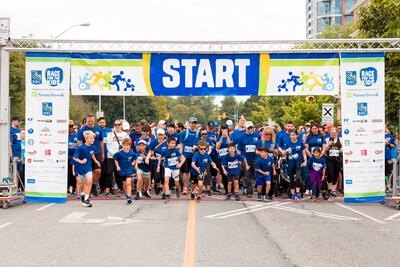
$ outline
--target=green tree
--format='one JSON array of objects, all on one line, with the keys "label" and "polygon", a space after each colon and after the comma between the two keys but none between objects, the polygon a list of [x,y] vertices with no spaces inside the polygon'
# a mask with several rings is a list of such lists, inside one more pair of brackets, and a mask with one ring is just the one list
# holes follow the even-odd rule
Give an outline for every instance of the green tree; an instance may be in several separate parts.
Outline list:
[{"label": "green tree", "polygon": [[187,120],[188,120],[192,113],[191,108],[188,107],[188,106],[181,104],[177,104],[172,110],[172,117],[174,120],[178,120],[180,122],[184,122]]},{"label": "green tree", "polygon": [[357,26],[354,22],[350,24],[344,25],[338,24],[334,24],[330,26],[325,26],[322,31],[317,37],[317,39],[349,39],[351,38],[351,34],[355,32],[357,30]]},{"label": "green tree", "polygon": [[[357,24],[362,36],[366,38],[400,38],[400,2],[397,0],[372,0],[369,5],[361,8],[359,15],[360,15],[360,19]],[[386,121],[393,125],[397,125],[399,118],[398,113],[400,98],[399,91],[400,93],[400,53],[385,53],[385,95]]]},{"label": "green tree", "polygon": [[226,96],[228,97],[224,97],[221,102],[221,107],[219,113],[222,116],[224,112],[226,116],[225,118],[221,118],[222,121],[225,121],[229,119],[232,119],[235,111],[238,106],[238,103],[235,97],[233,96]]},{"label": "green tree", "polygon": [[167,97],[159,96],[157,97],[153,97],[151,98],[153,106],[156,108],[156,119],[159,120],[164,119],[162,120],[167,120],[168,115],[167,115],[169,111],[168,112],[168,107],[167,105],[168,99]]},{"label": "green tree", "polygon": [[9,90],[9,95],[11,99],[10,104],[11,105],[10,109],[11,117],[15,114],[19,115],[23,117],[25,116],[25,57],[25,53],[21,52],[11,52],[10,55],[10,68],[9,70],[10,74],[9,85],[10,83]]}]

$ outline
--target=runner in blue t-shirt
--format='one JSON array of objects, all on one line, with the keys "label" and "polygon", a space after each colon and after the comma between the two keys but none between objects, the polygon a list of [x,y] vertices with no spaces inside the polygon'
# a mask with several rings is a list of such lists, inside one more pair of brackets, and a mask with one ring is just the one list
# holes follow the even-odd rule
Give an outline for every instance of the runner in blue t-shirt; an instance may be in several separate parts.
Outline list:
[{"label": "runner in blue t-shirt", "polygon": [[229,129],[227,124],[222,124],[220,128],[220,135],[217,137],[216,148],[218,152],[218,158],[217,165],[221,174],[222,181],[225,191],[225,193],[228,193],[228,178],[225,174],[222,168],[222,164],[221,164],[224,157],[229,153],[228,150],[228,145],[233,142],[234,144],[232,136],[229,135]]},{"label": "runner in blue t-shirt", "polygon": [[223,157],[221,164],[223,172],[227,178],[228,184],[226,189],[227,193],[226,199],[229,200],[231,199],[232,181],[234,184],[235,200],[238,201],[241,199],[238,193],[239,187],[239,175],[241,171],[241,165],[245,164],[244,169],[248,170],[249,168],[246,158],[236,152],[236,147],[234,143],[230,143],[228,146],[228,154]]},{"label": "runner in blue t-shirt", "polygon": [[246,158],[250,170],[246,170],[245,177],[245,184],[247,197],[250,198],[252,197],[253,193],[256,172],[255,171],[255,165],[257,160],[257,156],[256,151],[258,142],[260,138],[259,134],[254,131],[254,126],[251,121],[247,121],[245,125],[246,129],[246,134],[242,136],[237,144],[237,148],[238,152]]},{"label": "runner in blue t-shirt", "polygon": [[148,198],[151,198],[149,191],[151,183],[150,164],[146,164],[146,159],[149,152],[147,148],[147,144],[145,140],[140,140],[138,143],[137,148],[138,150],[137,155],[136,166],[135,168],[137,172],[137,175],[138,179],[136,189],[137,187],[137,191],[134,199],[139,200],[142,196],[142,188],[144,188],[144,190],[143,195]]},{"label": "runner in blue t-shirt", "polygon": [[74,175],[73,166],[71,162],[74,154],[77,148],[77,141],[78,143],[77,135],[74,131],[73,129],[74,125],[74,121],[70,120],[69,121],[69,125],[68,146],[68,190],[70,194],[72,194],[75,187],[78,198],[80,193],[81,192],[77,191],[78,185],[77,187],[77,182],[79,183]]},{"label": "runner in blue t-shirt", "polygon": [[271,186],[271,173],[276,176],[276,173],[274,163],[274,158],[270,156],[269,155],[269,148],[267,147],[262,147],[258,149],[260,154],[260,156],[257,161],[255,166],[256,172],[256,183],[258,194],[257,201],[261,201],[262,197],[261,192],[262,192],[262,188],[265,183],[266,187],[266,193],[264,197],[265,201],[269,201],[269,193]]},{"label": "runner in blue t-shirt", "polygon": [[212,160],[210,156],[206,153],[207,145],[207,141],[201,140],[198,144],[198,151],[194,155],[192,159],[191,167],[190,171],[191,175],[190,179],[191,185],[191,199],[195,198],[194,190],[197,184],[198,192],[197,201],[201,203],[201,196],[203,189],[203,181],[207,165],[210,164],[214,169],[218,169],[216,165]]},{"label": "runner in blue t-shirt", "polygon": [[116,165],[116,169],[121,177],[122,178],[126,199],[127,204],[132,204],[132,178],[137,174],[133,167],[137,164],[136,163],[137,155],[131,149],[131,139],[127,137],[122,140],[122,150],[118,151],[113,157]]},{"label": "runner in blue t-shirt", "polygon": [[189,119],[189,129],[184,130],[180,135],[178,147],[186,159],[184,163],[181,168],[182,177],[183,181],[183,192],[182,190],[183,195],[187,195],[188,191],[187,190],[189,183],[189,175],[193,154],[193,147],[195,143],[196,138],[199,136],[199,132],[196,130],[197,126],[197,120],[194,116]]},{"label": "runner in blue t-shirt", "polygon": [[158,162],[157,171],[161,170],[160,169],[160,164],[162,159],[163,159],[165,171],[164,192],[166,196],[166,203],[170,202],[169,189],[169,180],[171,177],[174,179],[176,190],[176,197],[180,199],[180,184],[179,180],[180,168],[184,162],[185,158],[180,152],[178,148],[176,148],[176,142],[177,142],[175,138],[172,137],[167,140],[168,144],[168,149],[164,150],[158,158]]},{"label": "runner in blue t-shirt", "polygon": [[85,139],[85,143],[79,146],[74,153],[73,160],[75,168],[74,171],[83,186],[83,190],[81,190],[81,195],[82,205],[87,207],[91,207],[92,205],[89,200],[89,196],[92,189],[92,182],[93,177],[92,170],[92,162],[98,166],[98,167],[102,164],[95,158],[94,152],[96,149],[93,145],[95,138],[95,134],[91,131],[84,131],[83,135]]}]

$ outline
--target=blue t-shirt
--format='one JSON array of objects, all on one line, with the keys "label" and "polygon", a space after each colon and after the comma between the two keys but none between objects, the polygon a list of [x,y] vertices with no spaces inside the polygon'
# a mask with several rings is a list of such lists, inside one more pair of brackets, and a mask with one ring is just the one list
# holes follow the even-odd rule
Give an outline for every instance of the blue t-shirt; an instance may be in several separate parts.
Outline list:
[{"label": "blue t-shirt", "polygon": [[[277,149],[278,148],[277,144],[272,142],[272,140],[266,141],[262,141],[264,140],[260,139],[257,144],[257,148],[261,148],[266,147],[269,149]],[[270,150],[269,151],[268,155],[271,157],[274,157],[274,153]]]},{"label": "blue t-shirt", "polygon": [[158,140],[159,139],[153,139],[148,147],[149,150],[154,152],[154,156],[156,157],[156,160],[153,160],[153,163],[156,167],[158,164],[158,158],[162,153],[164,151],[168,149],[168,146],[167,141],[163,141],[160,146]]},{"label": "blue t-shirt", "polygon": [[235,130],[232,134],[232,142],[236,144],[237,144],[242,137],[242,136],[246,134],[246,130],[240,130],[239,129]]},{"label": "blue t-shirt", "polygon": [[229,154],[223,157],[221,164],[223,166],[224,166],[229,176],[230,175],[235,175],[239,174],[241,170],[240,166],[240,162],[244,163],[244,157],[236,152],[235,152],[234,156],[232,156]]},{"label": "blue t-shirt", "polygon": [[237,144],[237,149],[241,151],[241,154],[245,157],[248,162],[254,162],[257,160],[257,156],[256,151],[258,142],[260,138],[259,134],[255,132],[251,133],[253,134],[247,134],[243,135]]},{"label": "blue t-shirt", "polygon": [[265,158],[259,157],[258,159],[255,166],[256,174],[256,178],[261,178],[266,177],[266,175],[259,173],[258,170],[260,170],[264,172],[269,172],[269,175],[272,176],[272,166],[274,163],[274,158],[269,156],[268,157],[264,159]]},{"label": "blue t-shirt", "polygon": [[82,143],[85,143],[85,140],[83,134],[86,131],[91,131],[96,134],[95,139],[93,145],[95,148],[95,149],[94,153],[96,154],[101,153],[100,142],[103,141],[103,137],[101,133],[102,131],[102,130],[99,126],[95,126],[92,128],[90,128],[86,125],[85,125],[78,131],[77,135],[78,141],[82,141]]},{"label": "blue t-shirt", "polygon": [[392,159],[392,147],[391,149],[390,144],[396,145],[395,141],[395,137],[391,134],[385,134],[385,141],[386,139],[389,143],[388,145],[385,145],[385,160],[389,160]]},{"label": "blue t-shirt", "polygon": [[301,140],[297,140],[296,144],[291,141],[286,144],[284,148],[285,150],[289,148],[293,149],[292,150],[292,151],[287,153],[288,159],[291,160],[302,160],[302,152],[305,148],[305,146]]},{"label": "blue t-shirt", "polygon": [[114,156],[113,159],[117,161],[120,167],[120,169],[119,174],[122,176],[128,176],[136,173],[134,169],[133,168],[132,164],[137,158],[137,156],[133,151],[125,152],[123,150],[119,150]]},{"label": "blue t-shirt", "polygon": [[[181,143],[183,146],[183,154],[185,158],[192,158],[194,153],[193,150],[193,146],[195,145],[195,141],[198,136],[199,136],[199,132],[197,131],[191,131],[190,129],[186,129],[188,130],[185,130],[180,134],[179,143]],[[188,135],[186,139],[187,132],[188,131]]]},{"label": "blue t-shirt", "polygon": [[78,134],[74,133],[70,135],[69,134],[68,141],[68,156],[72,157],[74,154],[77,148],[77,141],[78,143],[77,135]]},{"label": "blue t-shirt", "polygon": [[81,144],[83,145],[78,146],[73,156],[75,158],[77,158],[81,160],[86,159],[88,160],[85,164],[81,164],[73,160],[72,159],[72,164],[76,165],[75,166],[75,173],[78,175],[86,175],[87,173],[92,171],[92,155],[94,154],[95,148],[92,144],[92,146],[88,146],[85,144]]},{"label": "blue t-shirt", "polygon": [[320,135],[312,136],[310,140],[310,135],[308,135],[306,139],[305,144],[307,144],[309,145],[309,149],[308,149],[311,154],[313,153],[314,148],[319,147],[321,150],[322,152],[322,146],[326,139],[325,139]]},{"label": "blue t-shirt", "polygon": [[278,147],[283,148],[284,148],[286,144],[287,146],[287,143],[291,142],[290,135],[290,134],[286,132],[282,132],[279,136],[279,139],[277,139],[277,143]]},{"label": "blue t-shirt", "polygon": [[150,170],[150,164],[146,164],[145,161],[146,158],[148,154],[149,150],[147,148],[145,152],[146,153],[138,152],[136,154],[137,156],[138,168],[144,172],[149,172]]},{"label": "blue t-shirt", "polygon": [[[202,156],[200,153],[201,152],[195,152],[192,158],[192,163],[194,162],[196,166],[200,168],[201,173],[205,173],[204,172],[207,166],[208,163],[209,165],[212,161],[211,157],[206,153],[205,152]],[[199,175],[199,174],[196,169],[191,168],[190,171],[191,173],[195,175]]]},{"label": "blue t-shirt", "polygon": [[176,140],[176,144],[179,144],[179,140],[180,136],[179,133],[175,132],[174,133],[171,137],[168,132],[167,130],[166,133],[167,139],[172,138],[174,138]]},{"label": "blue t-shirt", "polygon": [[21,157],[21,139],[20,130],[17,128],[13,128],[11,125],[10,127],[10,140],[12,151],[13,157]]},{"label": "blue t-shirt", "polygon": [[221,159],[226,156],[229,152],[228,151],[228,142],[226,137],[218,136],[217,138],[217,142],[219,142],[222,138],[222,141],[218,152],[219,156],[220,160]]},{"label": "blue t-shirt", "polygon": [[324,169],[326,169],[326,164],[325,159],[321,157],[318,159],[314,157],[314,154],[312,157],[308,159],[307,165],[310,170],[313,170],[318,171]]},{"label": "blue t-shirt", "polygon": [[[110,128],[106,127],[103,130],[102,128],[101,136],[102,134],[103,140],[106,140],[108,133],[112,133],[113,135],[112,131],[113,132]],[[104,153],[106,157],[108,153],[107,146],[106,142],[104,142]]]},{"label": "blue t-shirt", "polygon": [[164,167],[169,169],[174,170],[178,169],[176,165],[179,164],[180,160],[180,156],[182,155],[177,147],[173,149],[167,149],[163,151],[161,155],[163,159],[164,161],[165,159],[165,163]]},{"label": "blue t-shirt", "polygon": [[[213,143],[211,139],[207,138],[205,138],[207,139],[203,141],[206,141],[207,145],[206,149],[206,153],[210,152],[209,151],[209,146],[213,146]],[[201,137],[197,137],[194,144],[195,146],[199,146],[197,145],[200,140],[202,140]]]}]

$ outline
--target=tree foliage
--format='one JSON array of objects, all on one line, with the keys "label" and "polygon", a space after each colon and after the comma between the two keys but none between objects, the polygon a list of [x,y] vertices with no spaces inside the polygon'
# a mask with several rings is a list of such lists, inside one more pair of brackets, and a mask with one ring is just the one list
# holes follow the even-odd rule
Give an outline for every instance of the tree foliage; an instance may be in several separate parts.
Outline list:
[{"label": "tree foliage", "polygon": [[9,91],[9,95],[11,98],[10,103],[11,105],[10,110],[11,116],[15,115],[15,114],[19,115],[23,117],[25,116],[25,53],[21,52],[14,52],[10,54],[10,67],[9,71],[10,73],[9,84],[10,82]]}]

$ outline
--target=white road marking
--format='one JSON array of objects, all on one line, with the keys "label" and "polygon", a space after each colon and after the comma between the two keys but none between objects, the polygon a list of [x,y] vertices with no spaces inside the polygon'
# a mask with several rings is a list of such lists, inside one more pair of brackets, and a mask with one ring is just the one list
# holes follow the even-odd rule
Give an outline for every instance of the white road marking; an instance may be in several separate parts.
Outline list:
[{"label": "white road marking", "polygon": [[4,228],[12,224],[12,222],[7,222],[9,223],[6,223],[2,225],[0,225],[0,229]]},{"label": "white road marking", "polygon": [[59,222],[63,223],[80,224],[99,224],[102,226],[110,226],[126,224],[130,224],[135,222],[139,222],[136,220],[126,219],[118,217],[107,216],[107,218],[105,219],[87,219],[83,218],[84,216],[88,214],[88,212],[74,212],[70,214],[59,220]]},{"label": "white road marking", "polygon": [[41,211],[50,207],[54,205],[55,205],[55,203],[51,203],[51,204],[46,205],[40,208],[36,209],[36,211]]},{"label": "white road marking", "polygon": [[334,203],[337,205],[341,207],[349,210],[364,217],[369,219],[380,224],[385,224],[385,222],[379,220],[368,215],[358,211],[354,209],[344,205],[340,203]]},{"label": "white road marking", "polygon": [[400,217],[400,212],[397,213],[384,219],[385,221],[388,220],[393,220],[398,217]]},{"label": "white road marking", "polygon": [[222,219],[239,215],[251,212],[265,209],[270,208],[275,204],[280,205],[278,206],[289,204],[287,203],[281,203],[277,204],[277,202],[270,202],[263,205],[259,204],[254,206],[230,211],[216,214],[205,216],[205,218]]},{"label": "white road marking", "polygon": [[363,219],[344,216],[333,214],[324,213],[320,212],[316,212],[312,211],[299,209],[288,207],[280,207],[274,206],[270,208],[272,208],[282,210],[299,213],[314,216],[316,216],[328,218],[342,220],[361,220]]}]

